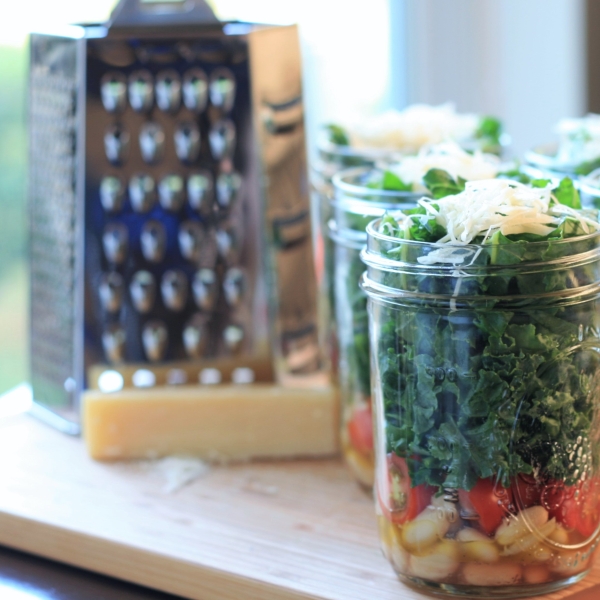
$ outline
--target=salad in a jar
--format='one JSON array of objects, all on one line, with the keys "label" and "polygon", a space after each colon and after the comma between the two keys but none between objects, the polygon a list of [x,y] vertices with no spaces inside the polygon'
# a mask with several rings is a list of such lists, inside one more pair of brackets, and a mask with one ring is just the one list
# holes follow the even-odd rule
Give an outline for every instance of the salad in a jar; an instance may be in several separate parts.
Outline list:
[{"label": "salad in a jar", "polygon": [[376,501],[383,551],[403,580],[455,594],[486,594],[513,597],[542,593],[571,584],[587,574],[600,531],[600,230],[597,211],[583,211],[573,182],[565,178],[557,186],[544,179],[527,184],[499,179],[467,182],[463,192],[440,199],[420,199],[417,208],[370,223],[368,247],[362,255],[368,269],[361,283],[369,298],[376,452]]},{"label": "salad in a jar", "polygon": [[439,197],[462,190],[467,180],[485,179],[498,176],[512,176],[517,172],[508,170],[496,156],[478,151],[468,153],[454,142],[443,142],[423,149],[416,155],[391,164],[385,169],[355,169],[342,172],[334,179],[337,191],[334,203],[332,236],[336,243],[334,272],[330,277],[336,288],[336,323],[340,342],[338,375],[340,380],[343,408],[341,441],[346,460],[358,481],[369,489],[373,483],[373,451],[370,388],[370,366],[366,296],[360,291],[358,283],[364,268],[359,253],[366,240],[366,226],[374,217],[383,215],[386,209],[412,207],[423,194]]},{"label": "salad in a jar", "polygon": [[506,141],[500,120],[495,117],[466,113],[458,113],[453,104],[448,103],[436,106],[421,104],[411,105],[400,111],[392,110],[343,126],[339,124],[332,124],[325,126],[325,140],[339,148],[347,148],[350,153],[353,149],[358,153],[372,151],[377,158],[384,151],[407,155],[414,154],[424,147],[447,141],[454,141],[467,149],[478,149],[485,152],[500,154],[502,146]]},{"label": "salad in a jar", "polygon": [[[328,225],[333,217],[332,201],[334,194],[332,179],[334,175],[344,169],[354,167],[382,167],[405,156],[416,153],[424,147],[447,141],[456,141],[463,149],[477,150],[499,154],[508,141],[508,137],[502,130],[502,123],[495,117],[458,113],[450,103],[437,106],[416,104],[399,111],[391,111],[368,118],[362,118],[354,123],[324,125],[317,140],[317,157],[312,161],[310,174],[313,208],[316,217],[314,235],[316,270],[321,291],[319,298],[319,314],[321,341],[331,362],[335,374],[339,342],[333,317],[335,302],[334,282],[331,278],[334,259],[333,243],[328,235]],[[397,178],[391,177],[392,185]]]},{"label": "salad in a jar", "polygon": [[585,177],[600,167],[600,115],[591,113],[581,118],[563,118],[556,124],[555,131],[558,137],[557,143],[539,145],[525,155],[527,162],[535,168],[539,169],[539,173],[547,172],[568,174],[574,176]]}]

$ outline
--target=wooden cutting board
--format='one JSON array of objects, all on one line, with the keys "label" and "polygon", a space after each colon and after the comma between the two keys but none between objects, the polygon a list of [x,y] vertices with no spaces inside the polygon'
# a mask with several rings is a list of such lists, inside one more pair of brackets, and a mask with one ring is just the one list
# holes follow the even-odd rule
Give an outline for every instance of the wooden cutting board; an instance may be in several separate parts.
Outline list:
[{"label": "wooden cutting board", "polygon": [[[67,437],[25,415],[0,418],[0,544],[196,600],[366,600],[415,600],[427,598],[398,582],[379,549],[371,500],[356,486],[339,461],[270,462],[214,467],[194,482],[170,494],[165,491],[165,476],[157,463],[102,464],[89,460],[79,439]],[[545,599],[597,600],[600,596],[600,564],[598,560],[591,575],[571,589],[550,595]]]}]

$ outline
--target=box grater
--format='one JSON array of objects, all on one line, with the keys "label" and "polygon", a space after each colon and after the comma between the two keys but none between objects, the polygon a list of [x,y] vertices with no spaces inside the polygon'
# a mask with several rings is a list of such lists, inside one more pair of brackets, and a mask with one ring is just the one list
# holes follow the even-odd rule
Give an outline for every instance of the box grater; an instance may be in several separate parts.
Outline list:
[{"label": "box grater", "polygon": [[30,44],[30,140],[31,378],[36,414],[71,433],[79,432],[78,398],[85,388],[113,391],[129,386],[231,383],[259,381],[299,382],[321,369],[316,326],[316,295],[306,174],[300,55],[296,28],[219,21],[203,1],[166,2],[123,0],[105,25],[70,26],[61,31],[32,34]]}]

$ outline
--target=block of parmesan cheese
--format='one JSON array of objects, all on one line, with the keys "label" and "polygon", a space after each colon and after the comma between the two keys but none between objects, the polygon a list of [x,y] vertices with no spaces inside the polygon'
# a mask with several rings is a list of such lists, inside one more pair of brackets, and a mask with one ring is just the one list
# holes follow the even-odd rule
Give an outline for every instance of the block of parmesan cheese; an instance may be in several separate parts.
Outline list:
[{"label": "block of parmesan cheese", "polygon": [[329,456],[338,453],[338,404],[336,391],[330,386],[311,388],[288,388],[271,384],[184,386],[158,386],[153,388],[129,389],[108,393],[91,390],[84,393],[82,399],[84,437],[90,456],[100,460],[154,458],[168,455],[191,455],[210,460],[241,460],[257,458]]}]

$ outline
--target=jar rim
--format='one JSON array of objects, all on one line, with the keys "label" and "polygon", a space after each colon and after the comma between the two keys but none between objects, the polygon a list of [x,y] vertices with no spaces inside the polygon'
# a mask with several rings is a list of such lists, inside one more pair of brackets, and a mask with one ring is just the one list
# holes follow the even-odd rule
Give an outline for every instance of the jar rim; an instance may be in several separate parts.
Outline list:
[{"label": "jar rim", "polygon": [[[423,264],[416,262],[408,262],[384,256],[381,252],[374,251],[374,246],[381,242],[415,249],[422,248],[452,248],[466,257],[476,257],[483,251],[489,252],[495,248],[506,248],[506,244],[467,244],[455,245],[415,240],[406,240],[382,233],[377,230],[382,218],[371,221],[367,226],[367,246],[361,260],[367,265],[388,270],[395,270],[401,268],[417,268],[425,273],[431,272],[452,274],[459,268],[465,275],[480,275],[483,271],[491,273],[506,270],[518,270],[535,268],[539,266],[548,267],[552,265],[565,265],[565,263],[585,263],[600,257],[600,230],[595,231],[588,234],[563,239],[529,242],[522,242],[529,251],[542,250],[551,246],[555,248],[563,246],[567,247],[577,242],[595,242],[593,248],[588,248],[582,252],[562,255],[546,260],[523,260],[516,263],[506,264],[485,264],[457,262]],[[423,252],[421,256],[427,255]]]},{"label": "jar rim", "polygon": [[[380,218],[370,222],[367,226],[367,233],[373,237],[388,241],[393,241],[405,243],[409,243],[419,245],[430,245],[447,246],[447,244],[438,244],[434,242],[424,242],[417,240],[407,240],[382,233],[376,230],[375,226],[379,224]],[[588,234],[553,240],[526,242],[527,246],[535,248],[550,244],[555,245],[570,243],[577,241],[584,241],[596,237],[600,237],[600,229]],[[464,244],[456,247],[488,248],[494,245],[488,244]],[[503,244],[496,244],[501,246]]]},{"label": "jar rim", "polygon": [[[355,180],[362,176],[372,173],[377,173],[382,172],[382,169],[370,166],[361,166],[345,169],[338,172],[333,176],[332,181],[336,189],[348,194],[352,194],[352,199],[358,201],[362,200],[372,206],[376,205],[378,201],[366,200],[367,197],[380,197],[383,199],[389,199],[394,198],[405,201],[416,200],[423,198],[428,198],[427,194],[422,192],[385,190],[369,188],[349,180]],[[381,202],[382,205],[397,206],[397,203]]]},{"label": "jar rim", "polygon": [[[578,304],[600,297],[600,289],[595,282],[579,288],[570,288],[558,292],[554,291],[543,293],[496,295],[478,294],[447,294],[423,292],[389,286],[371,277],[369,270],[362,273],[359,282],[360,289],[372,300],[393,305],[400,303],[412,303],[417,302],[434,304],[439,308],[447,307],[453,310],[466,309],[470,310],[483,307],[512,310],[516,308],[524,309],[536,305],[541,301],[550,301],[552,306]],[[361,258],[364,263],[365,247],[361,252]]]},{"label": "jar rim", "polygon": [[596,198],[600,197],[600,180],[598,180],[598,186],[593,185],[584,179],[577,181],[576,186],[578,190],[583,193]]},{"label": "jar rim", "polygon": [[407,154],[407,150],[385,147],[386,148],[376,147],[358,147],[350,145],[342,145],[331,142],[327,137],[325,126],[322,126],[317,141],[317,152],[340,157],[341,158],[357,158],[364,159],[368,161],[380,160],[389,157],[400,157]]},{"label": "jar rim", "polygon": [[573,174],[575,169],[578,165],[578,163],[561,162],[557,161],[556,156],[558,149],[558,145],[555,141],[550,143],[539,144],[524,153],[524,159],[529,165],[547,170],[553,172],[558,175],[566,175]]}]

